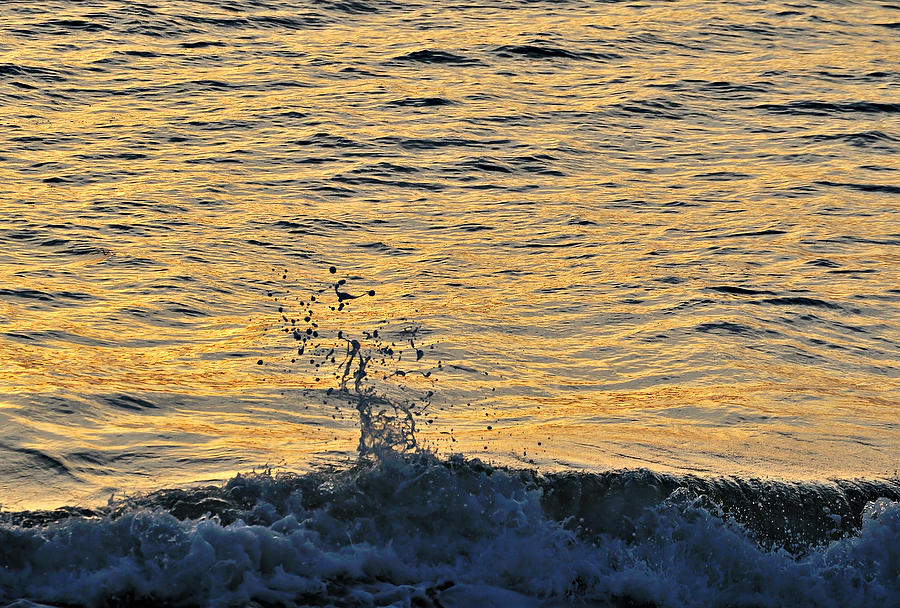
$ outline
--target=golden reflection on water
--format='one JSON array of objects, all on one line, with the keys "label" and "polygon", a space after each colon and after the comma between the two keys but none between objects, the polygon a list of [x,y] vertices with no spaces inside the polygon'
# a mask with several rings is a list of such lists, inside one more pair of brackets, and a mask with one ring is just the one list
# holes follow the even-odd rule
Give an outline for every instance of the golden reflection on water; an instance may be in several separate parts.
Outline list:
[{"label": "golden reflection on water", "polygon": [[[809,16],[769,17],[779,44],[726,34],[709,23],[709,5],[679,3],[669,6],[603,5],[602,10],[466,12],[442,29],[408,27],[424,15],[401,10],[354,16],[303,34],[261,29],[245,40],[224,29],[167,37],[136,35],[117,41],[87,31],[0,45],[0,62],[66,72],[64,82],[44,82],[27,104],[0,104],[0,118],[8,127],[0,169],[0,230],[34,232],[0,249],[0,288],[37,290],[52,299],[6,296],[0,299],[0,408],[46,452],[62,456],[74,449],[154,453],[164,436],[175,446],[162,465],[134,464],[133,471],[173,483],[197,476],[196,467],[177,473],[177,458],[204,460],[209,476],[225,475],[249,459],[303,462],[352,453],[356,440],[352,411],[335,420],[324,408],[283,421],[275,413],[306,411],[300,390],[334,383],[330,372],[288,363],[293,346],[274,309],[330,281],[324,269],[333,262],[359,291],[375,286],[379,295],[319,321],[332,332],[370,330],[383,321],[421,325],[447,366],[436,374],[434,424],[419,424],[424,444],[510,463],[558,467],[640,466],[709,472],[802,475],[882,474],[894,466],[897,432],[896,298],[886,291],[900,282],[896,243],[896,194],[843,188],[840,184],[890,181],[891,143],[853,147],[832,138],[848,132],[898,134],[896,111],[829,116],[753,110],[757,105],[803,100],[896,104],[896,86],[867,84],[863,76],[894,62],[896,43],[867,44],[865,36],[885,39],[872,6],[841,7],[846,26],[816,39],[788,35],[790,27],[809,27]],[[251,409],[182,405],[139,412],[102,410],[95,401],[111,394],[144,394],[253,403]],[[602,59],[537,61],[500,58],[494,50],[539,39],[546,32],[555,45],[610,54]],[[50,396],[88,401],[83,425],[36,416],[19,401]],[[426,64],[397,59],[422,49],[447,50],[472,61]],[[750,93],[677,92],[689,82],[756,85]],[[771,305],[758,300],[799,293],[839,308]],[[737,10],[726,17],[734,28],[758,26],[758,12]],[[390,105],[406,98],[445,98],[440,109]],[[664,35],[674,41],[669,51],[648,52],[640,38]],[[742,285],[760,292],[750,298],[711,292],[720,285]],[[722,322],[750,327],[744,334],[696,329]],[[175,20],[184,3],[172,1],[156,7]],[[822,259],[852,276],[813,271]],[[626,109],[656,103],[658,116]],[[77,17],[83,9],[70,5],[57,18]],[[201,39],[225,46],[183,48]],[[450,363],[473,367],[475,375],[448,367]],[[289,228],[311,219],[336,222]],[[383,162],[403,170],[386,176]],[[413,389],[430,383],[409,377]]]}]

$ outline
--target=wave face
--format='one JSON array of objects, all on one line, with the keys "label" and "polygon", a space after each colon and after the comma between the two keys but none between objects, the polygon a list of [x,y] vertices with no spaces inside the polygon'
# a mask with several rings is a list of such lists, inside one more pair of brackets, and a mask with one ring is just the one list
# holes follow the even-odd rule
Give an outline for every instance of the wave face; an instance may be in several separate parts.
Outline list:
[{"label": "wave face", "polygon": [[527,470],[501,469],[458,457],[442,461],[426,454],[387,456],[346,469],[300,475],[263,473],[237,476],[221,486],[156,492],[98,509],[5,513],[0,531],[0,597],[57,606],[549,606],[570,605],[625,606],[889,606],[900,592],[900,480],[795,484],[731,478],[708,479],[659,475],[645,470],[542,476]]}]

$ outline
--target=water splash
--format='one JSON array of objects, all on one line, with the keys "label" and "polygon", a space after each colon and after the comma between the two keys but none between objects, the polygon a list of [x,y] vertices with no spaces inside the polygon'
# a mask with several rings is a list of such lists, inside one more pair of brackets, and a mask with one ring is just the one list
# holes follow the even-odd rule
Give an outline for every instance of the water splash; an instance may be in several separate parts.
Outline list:
[{"label": "water splash", "polygon": [[[348,308],[354,300],[365,296],[374,297],[376,293],[372,288],[358,295],[348,292],[347,279],[339,279],[327,287],[321,287],[307,297],[295,299],[301,314],[294,318],[281,300],[278,311],[284,324],[281,329],[299,343],[296,353],[309,359],[292,357],[291,361],[312,364],[316,383],[321,380],[322,370],[330,368],[336,385],[325,391],[327,397],[350,404],[357,411],[360,427],[358,454],[359,460],[381,460],[390,455],[415,453],[421,450],[416,438],[416,418],[426,411],[434,394],[433,390],[415,391],[402,380],[416,373],[433,384],[432,370],[424,367],[425,349],[417,340],[420,326],[407,324],[407,319],[395,319],[402,324],[398,329],[387,321],[381,321],[375,329],[360,331],[358,336],[351,336],[346,329],[328,329]],[[414,354],[401,366],[406,345]],[[333,265],[328,271],[334,275],[338,271]],[[337,353],[342,350],[343,357],[339,362]],[[330,302],[332,292],[335,300]]]},{"label": "water splash", "polygon": [[378,394],[373,386],[364,386],[363,381],[368,375],[366,368],[372,359],[372,354],[362,354],[359,340],[348,340],[347,357],[344,366],[344,374],[341,380],[341,391],[350,395],[347,385],[348,378],[352,372],[353,378],[352,393],[355,397],[360,423],[360,437],[358,451],[360,458],[372,457],[379,459],[392,452],[415,452],[418,448],[415,435],[415,420],[410,404],[392,400]]}]

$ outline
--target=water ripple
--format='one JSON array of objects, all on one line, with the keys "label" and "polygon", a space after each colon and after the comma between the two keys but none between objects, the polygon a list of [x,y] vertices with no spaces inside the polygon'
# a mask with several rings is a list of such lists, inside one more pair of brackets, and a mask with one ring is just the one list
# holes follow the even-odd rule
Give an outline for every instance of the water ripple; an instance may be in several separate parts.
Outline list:
[{"label": "water ripple", "polygon": [[268,461],[308,464],[353,453],[356,421],[325,401],[331,371],[298,357],[294,327],[345,278],[346,293],[379,295],[324,303],[315,331],[388,332],[405,345],[414,326],[432,375],[407,375],[406,391],[421,384],[441,398],[418,425],[436,450],[476,453],[517,466],[598,468],[635,465],[691,470],[818,476],[883,474],[896,468],[898,336],[897,122],[896,7],[846,2],[838,11],[786,2],[699,3],[560,2],[396,3],[389,0],[220,0],[140,2],[0,2],[0,402],[0,444],[37,449],[63,465],[53,465],[35,453],[5,452],[15,476],[0,477],[2,496],[41,496],[49,483],[105,501],[111,488],[226,475]]}]

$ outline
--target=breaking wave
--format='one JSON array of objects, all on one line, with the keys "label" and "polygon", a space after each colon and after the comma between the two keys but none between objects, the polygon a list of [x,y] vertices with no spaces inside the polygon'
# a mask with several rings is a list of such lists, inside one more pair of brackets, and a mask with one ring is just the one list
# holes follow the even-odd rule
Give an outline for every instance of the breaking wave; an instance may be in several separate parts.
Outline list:
[{"label": "breaking wave", "polygon": [[0,597],[60,606],[472,606],[612,605],[617,606],[888,606],[900,593],[900,483],[896,480],[804,484],[742,479],[707,479],[662,475],[643,470],[588,474],[541,475],[525,470],[500,469],[456,456],[444,461],[426,453],[383,453],[346,470],[320,471],[303,475],[259,473],[237,476],[221,486],[184,490],[164,490],[95,510],[79,509],[4,514],[0,534]]}]

